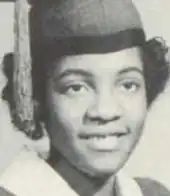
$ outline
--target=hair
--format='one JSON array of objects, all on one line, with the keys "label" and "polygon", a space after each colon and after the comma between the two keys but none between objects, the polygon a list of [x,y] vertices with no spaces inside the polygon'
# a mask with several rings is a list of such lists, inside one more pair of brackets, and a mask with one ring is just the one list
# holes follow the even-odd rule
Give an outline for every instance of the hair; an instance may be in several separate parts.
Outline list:
[{"label": "hair", "polygon": [[[141,55],[143,62],[144,70],[144,74],[146,86],[147,98],[148,108],[151,104],[155,99],[164,89],[167,81],[169,77],[169,63],[167,59],[166,60],[166,55],[168,51],[168,49],[165,44],[165,41],[161,38],[156,37],[154,38],[149,40],[143,44],[138,47],[140,47],[142,52]],[[42,109],[46,104],[46,97],[45,93],[46,85],[46,77],[47,79],[46,73],[47,73],[50,66],[46,64],[48,61],[45,64],[45,66],[43,66],[43,62],[41,62],[42,58],[39,57],[41,56],[36,56],[34,59],[33,73],[34,95],[36,100],[40,103],[42,103]],[[48,54],[43,54],[44,56],[48,56]],[[46,114],[45,110],[43,113]]]},{"label": "hair", "polygon": [[142,56],[144,65],[144,73],[146,84],[147,96],[148,106],[152,105],[151,104],[164,89],[166,85],[167,81],[169,77],[169,73],[170,69],[169,65],[169,61],[167,58],[168,48],[166,45],[165,41],[160,37],[156,37],[152,39],[151,39],[142,45],[141,47],[143,54]]},{"label": "hair", "polygon": [[[161,38],[156,37],[152,39],[139,46],[142,51],[142,55],[144,70],[144,74],[146,85],[147,98],[148,108],[158,95],[160,93],[164,90],[167,81],[169,77],[169,63],[166,58],[166,56],[168,49],[165,44],[165,41]],[[40,55],[48,59],[48,53],[44,54],[45,53],[38,52],[38,53],[33,50],[32,56],[33,62],[32,72],[33,88],[33,97],[38,105],[35,112],[38,120],[44,122],[47,126],[48,120],[48,108],[46,102],[47,76],[47,68],[51,67],[44,62],[44,58]],[[13,117],[12,112],[15,108],[15,104],[13,98],[13,88],[12,90],[13,82],[13,54],[8,54],[4,59],[4,72],[8,80],[7,84],[4,89],[2,94],[2,98],[7,101],[8,101],[11,113],[12,119]],[[14,118],[13,120],[14,124],[17,125]]]}]

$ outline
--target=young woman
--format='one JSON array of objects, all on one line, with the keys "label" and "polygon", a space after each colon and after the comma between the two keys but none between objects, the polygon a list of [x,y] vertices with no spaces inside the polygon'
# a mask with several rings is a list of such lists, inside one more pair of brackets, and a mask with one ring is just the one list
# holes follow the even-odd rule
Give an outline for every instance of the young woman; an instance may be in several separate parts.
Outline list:
[{"label": "young woman", "polygon": [[[0,181],[3,193],[7,189],[18,196],[33,195],[62,195],[100,196],[153,195],[170,195],[168,191],[158,183],[148,179],[131,179],[124,177],[121,170],[134,149],[142,133],[143,126],[148,109],[155,98],[164,88],[168,75],[168,64],[165,59],[167,49],[159,39],[145,40],[145,35],[139,15],[132,2],[121,0],[117,1],[109,0],[104,1],[96,0],[92,1],[67,0],[63,1],[54,1],[34,3],[31,14],[32,46],[32,53],[33,65],[32,70],[34,98],[36,102],[35,119],[38,128],[32,134],[27,128],[27,135],[39,140],[43,136],[40,124],[44,123],[50,138],[51,150],[50,155],[46,163],[37,161],[35,153],[29,160],[26,152],[9,170]],[[17,165],[19,161],[24,164]],[[21,171],[18,174],[18,167]],[[34,160],[30,166],[31,160]]]}]

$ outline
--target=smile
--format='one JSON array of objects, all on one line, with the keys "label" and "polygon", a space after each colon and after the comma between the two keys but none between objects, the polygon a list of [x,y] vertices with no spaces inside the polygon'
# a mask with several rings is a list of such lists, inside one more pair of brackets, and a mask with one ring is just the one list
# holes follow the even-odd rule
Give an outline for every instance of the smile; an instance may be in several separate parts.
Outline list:
[{"label": "smile", "polygon": [[118,149],[119,143],[121,138],[122,138],[128,134],[128,131],[116,131],[118,132],[100,133],[96,133],[86,134],[88,133],[79,134],[79,137],[81,141],[85,142],[88,148],[94,151],[103,152],[112,152]]},{"label": "smile", "polygon": [[83,140],[84,138],[85,140],[92,139],[105,139],[109,137],[114,137],[112,136],[120,137],[126,134],[128,134],[123,131],[120,132],[116,132],[108,133],[87,133],[89,134],[85,133],[79,134],[79,138]]}]

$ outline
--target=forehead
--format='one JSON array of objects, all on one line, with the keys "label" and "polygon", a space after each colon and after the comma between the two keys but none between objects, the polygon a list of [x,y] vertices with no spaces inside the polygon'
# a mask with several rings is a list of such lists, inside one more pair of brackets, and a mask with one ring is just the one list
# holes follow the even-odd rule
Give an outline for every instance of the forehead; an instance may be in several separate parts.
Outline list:
[{"label": "forehead", "polygon": [[56,68],[57,72],[64,72],[65,70],[78,69],[86,70],[95,73],[100,73],[100,74],[107,71],[112,72],[118,72],[121,70],[129,68],[136,68],[142,70],[143,70],[143,63],[141,57],[141,51],[139,47],[132,47],[134,48],[130,48],[115,52],[111,53],[99,54],[85,54],[70,56],[63,57],[57,64]]}]

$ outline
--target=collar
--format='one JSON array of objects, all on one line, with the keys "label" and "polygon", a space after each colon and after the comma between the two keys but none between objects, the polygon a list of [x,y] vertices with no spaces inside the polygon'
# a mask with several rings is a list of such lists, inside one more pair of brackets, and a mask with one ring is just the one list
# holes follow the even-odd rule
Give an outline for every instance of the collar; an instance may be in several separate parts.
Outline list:
[{"label": "collar", "polygon": [[[19,155],[2,176],[1,174],[0,183],[0,187],[2,187],[18,196],[37,196],[37,192],[41,194],[41,196],[45,196],[49,195],[54,196],[58,195],[61,196],[78,196],[67,183],[58,175],[56,173],[46,162],[38,157],[36,153],[23,150]],[[116,181],[116,190],[117,196],[131,196],[133,195],[138,196],[142,196],[142,194],[138,184],[131,178],[127,176],[121,171],[117,174]]]},{"label": "collar", "polygon": [[119,196],[133,196],[131,195],[139,196],[143,196],[142,192],[139,186],[136,181],[128,176],[127,176],[122,170],[118,172],[116,180],[116,195]]}]

